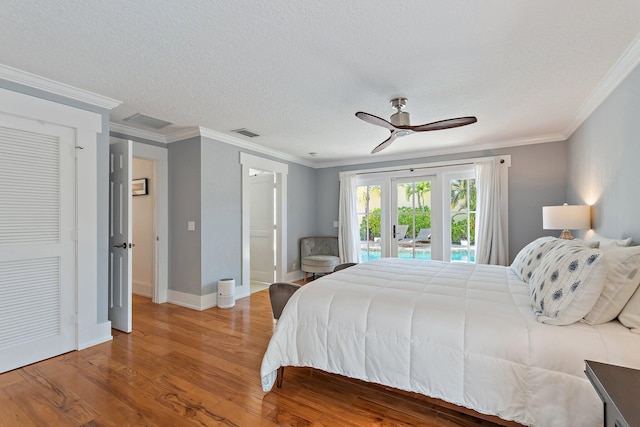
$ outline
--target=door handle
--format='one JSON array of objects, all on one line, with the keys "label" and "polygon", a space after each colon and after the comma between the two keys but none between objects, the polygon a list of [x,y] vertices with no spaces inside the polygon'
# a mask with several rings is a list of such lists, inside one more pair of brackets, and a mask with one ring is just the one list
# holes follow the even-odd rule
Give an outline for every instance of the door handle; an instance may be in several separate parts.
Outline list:
[{"label": "door handle", "polygon": [[397,237],[396,230],[396,225],[393,225],[393,238],[395,239]]},{"label": "door handle", "polygon": [[119,245],[113,245],[114,248],[118,248],[127,249],[127,243],[123,243]]}]

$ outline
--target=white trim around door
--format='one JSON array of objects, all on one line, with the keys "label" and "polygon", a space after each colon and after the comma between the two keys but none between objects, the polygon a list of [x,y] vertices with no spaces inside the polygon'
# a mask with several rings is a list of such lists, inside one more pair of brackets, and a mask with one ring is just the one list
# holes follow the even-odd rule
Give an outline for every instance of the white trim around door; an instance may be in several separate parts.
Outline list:
[{"label": "white trim around door", "polygon": [[284,279],[286,271],[287,247],[287,187],[288,165],[256,156],[240,152],[240,162],[242,166],[242,277],[240,286],[236,286],[236,296],[240,298],[250,295],[250,208],[249,172],[251,168],[275,173],[276,197],[276,231],[275,235],[276,245],[276,282]]}]

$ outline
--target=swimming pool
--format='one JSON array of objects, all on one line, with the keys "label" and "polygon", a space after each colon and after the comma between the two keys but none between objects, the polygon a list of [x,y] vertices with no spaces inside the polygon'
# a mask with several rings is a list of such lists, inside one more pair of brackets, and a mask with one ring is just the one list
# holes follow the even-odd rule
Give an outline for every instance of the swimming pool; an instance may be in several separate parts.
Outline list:
[{"label": "swimming pool", "polygon": [[[458,249],[453,249],[451,255],[451,261],[456,262],[468,262],[467,251]],[[379,259],[381,258],[381,253],[378,251],[369,251],[369,257],[367,258],[367,250],[361,250],[361,261],[369,261]],[[431,252],[421,251],[417,251],[415,255],[415,259],[426,260],[431,260]],[[413,258],[413,254],[410,252],[398,252],[398,258],[407,259]],[[471,263],[475,263],[475,251],[471,251]]]}]

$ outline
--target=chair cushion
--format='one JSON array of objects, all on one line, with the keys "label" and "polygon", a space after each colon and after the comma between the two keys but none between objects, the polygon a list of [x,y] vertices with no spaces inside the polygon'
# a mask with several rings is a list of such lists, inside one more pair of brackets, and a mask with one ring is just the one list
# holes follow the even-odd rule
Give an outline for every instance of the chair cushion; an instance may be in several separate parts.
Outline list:
[{"label": "chair cushion", "polygon": [[329,267],[333,268],[340,263],[339,257],[330,255],[314,255],[310,256],[302,258],[302,264],[305,265],[310,266],[325,267]]}]

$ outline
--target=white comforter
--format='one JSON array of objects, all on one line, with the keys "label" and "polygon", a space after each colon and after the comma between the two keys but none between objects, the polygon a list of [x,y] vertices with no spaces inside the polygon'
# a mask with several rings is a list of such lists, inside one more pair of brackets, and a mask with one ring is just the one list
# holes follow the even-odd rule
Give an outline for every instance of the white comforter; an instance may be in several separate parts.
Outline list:
[{"label": "white comforter", "polygon": [[597,326],[578,323],[568,326],[552,326],[538,323],[532,313],[527,286],[507,267],[396,259],[383,259],[361,264],[324,277],[304,286],[294,294],[282,314],[264,357],[261,370],[263,389],[268,392],[273,386],[279,366],[306,366],[434,397],[484,413],[529,425],[544,426],[602,426],[602,404],[583,372],[585,359],[640,368],[640,336],[632,333],[616,321]]}]

